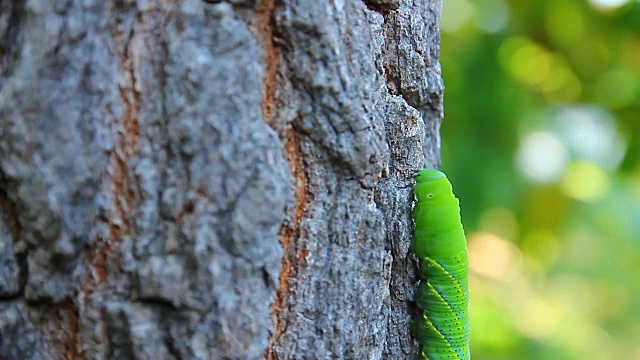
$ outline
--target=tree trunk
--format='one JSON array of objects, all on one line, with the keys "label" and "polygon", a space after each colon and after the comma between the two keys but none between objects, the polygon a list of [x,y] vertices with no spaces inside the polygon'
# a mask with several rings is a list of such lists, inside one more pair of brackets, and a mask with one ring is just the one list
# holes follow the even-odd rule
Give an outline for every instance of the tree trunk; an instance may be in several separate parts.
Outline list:
[{"label": "tree trunk", "polygon": [[0,359],[412,359],[417,349],[409,332],[417,266],[409,250],[413,175],[420,168],[437,166],[443,88],[438,60],[440,1],[371,0],[338,2],[281,0],[176,1],[168,0],[0,0]]}]

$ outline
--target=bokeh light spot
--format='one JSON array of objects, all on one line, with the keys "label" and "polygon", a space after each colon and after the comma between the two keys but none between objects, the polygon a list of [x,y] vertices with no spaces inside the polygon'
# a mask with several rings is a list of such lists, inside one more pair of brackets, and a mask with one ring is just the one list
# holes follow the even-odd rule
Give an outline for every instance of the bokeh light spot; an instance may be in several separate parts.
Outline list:
[{"label": "bokeh light spot", "polygon": [[541,84],[549,75],[552,60],[550,55],[538,46],[532,43],[527,43],[515,50],[511,58],[510,69],[511,72],[519,81],[533,85]]},{"label": "bokeh light spot", "polygon": [[567,63],[564,58],[558,56],[554,56],[551,68],[550,75],[542,85],[541,88],[546,100],[550,103],[571,103],[577,100],[581,93],[582,87],[580,82]]},{"label": "bokeh light spot", "polygon": [[504,29],[508,22],[509,18],[509,11],[508,4],[503,0],[476,0],[478,12],[476,21],[479,28],[483,31],[489,33],[495,33]]},{"label": "bokeh light spot", "polygon": [[582,85],[564,58],[549,51],[545,48],[524,37],[517,36],[510,38],[502,43],[498,55],[501,66],[518,81],[542,93],[550,103],[571,103],[580,97]]},{"label": "bokeh light spot", "polygon": [[475,9],[474,9],[473,5],[466,0],[448,0],[443,5],[440,26],[442,32],[454,32],[460,30],[463,26],[469,22]]},{"label": "bokeh light spot", "polygon": [[527,337],[537,339],[549,337],[552,333],[559,320],[559,317],[554,308],[539,298],[528,298],[522,306],[521,316],[515,319],[517,329]]},{"label": "bokeh light spot", "polygon": [[483,212],[480,219],[478,228],[482,231],[490,232],[508,240],[516,240],[519,234],[519,227],[518,220],[512,212],[505,208],[495,207],[497,208],[491,208]]},{"label": "bokeh light spot", "polygon": [[616,123],[610,113],[603,109],[595,106],[573,106],[558,108],[555,115],[555,124],[558,128],[559,135],[574,157],[597,165],[604,169],[615,170],[621,162],[626,152],[626,144],[617,129]]},{"label": "bokeh light spot", "polygon": [[557,137],[549,132],[538,131],[527,134],[522,140],[519,147],[517,155],[517,163],[520,170],[526,177],[535,182],[542,183],[552,182],[561,177],[568,160],[568,155],[565,147]]},{"label": "bokeh light spot", "polygon": [[602,169],[595,165],[582,161],[578,161],[569,165],[566,172],[561,181],[561,186],[566,195],[579,200],[588,201],[593,201],[602,198],[608,190],[609,184],[609,177]]},{"label": "bokeh light spot", "polygon": [[550,37],[556,44],[574,46],[583,39],[585,32],[584,18],[581,7],[576,2],[560,1],[547,2],[548,6],[545,16],[545,28]]},{"label": "bokeh light spot", "polygon": [[596,83],[595,95],[599,102],[611,108],[622,108],[631,104],[635,99],[638,86],[636,77],[634,73],[622,70],[611,70],[601,74]]},{"label": "bokeh light spot", "polygon": [[606,9],[612,9],[625,5],[630,0],[589,0],[589,1],[595,8]]},{"label": "bokeh light spot", "polygon": [[468,236],[469,260],[470,270],[480,275],[496,279],[503,279],[507,278],[509,274],[513,273],[520,257],[520,252],[515,246],[506,240],[494,234],[483,232],[477,232]]}]

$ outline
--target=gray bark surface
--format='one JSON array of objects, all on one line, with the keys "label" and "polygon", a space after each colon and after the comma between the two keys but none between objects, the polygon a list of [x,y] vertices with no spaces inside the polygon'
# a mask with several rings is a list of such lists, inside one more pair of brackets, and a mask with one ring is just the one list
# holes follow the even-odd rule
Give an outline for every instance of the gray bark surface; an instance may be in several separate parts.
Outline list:
[{"label": "gray bark surface", "polygon": [[419,168],[439,166],[439,125],[443,115],[438,28],[441,1],[374,0],[335,2],[283,0],[178,1],[166,0],[17,0],[0,2],[0,359],[412,359],[417,349],[409,331],[416,278],[416,264],[410,250],[413,175]]}]

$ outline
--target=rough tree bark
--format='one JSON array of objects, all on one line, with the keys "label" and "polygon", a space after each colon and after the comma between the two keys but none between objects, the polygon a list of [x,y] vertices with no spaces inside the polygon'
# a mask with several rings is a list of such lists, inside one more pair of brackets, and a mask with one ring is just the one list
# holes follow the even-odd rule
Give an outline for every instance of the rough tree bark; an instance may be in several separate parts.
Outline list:
[{"label": "rough tree bark", "polygon": [[408,330],[413,304],[416,264],[409,250],[413,175],[422,166],[437,166],[443,88],[438,60],[440,0],[354,0],[331,2],[308,0],[183,0],[1,0],[0,11],[0,358],[5,359],[411,359],[417,350]]}]

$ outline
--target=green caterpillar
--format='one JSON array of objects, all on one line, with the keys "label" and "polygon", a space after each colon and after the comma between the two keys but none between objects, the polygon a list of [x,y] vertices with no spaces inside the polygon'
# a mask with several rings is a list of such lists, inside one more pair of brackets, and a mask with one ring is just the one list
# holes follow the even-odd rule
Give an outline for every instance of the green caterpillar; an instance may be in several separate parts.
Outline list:
[{"label": "green caterpillar", "polygon": [[413,214],[415,229],[411,247],[420,260],[419,274],[421,281],[417,291],[416,302],[421,314],[415,324],[415,335],[420,346],[419,358],[431,360],[447,359],[470,360],[470,331],[468,307],[469,300],[468,283],[468,255],[463,227],[460,219],[459,202],[452,192],[452,187],[445,174],[436,170],[423,169],[417,174],[415,192],[417,201]]}]

